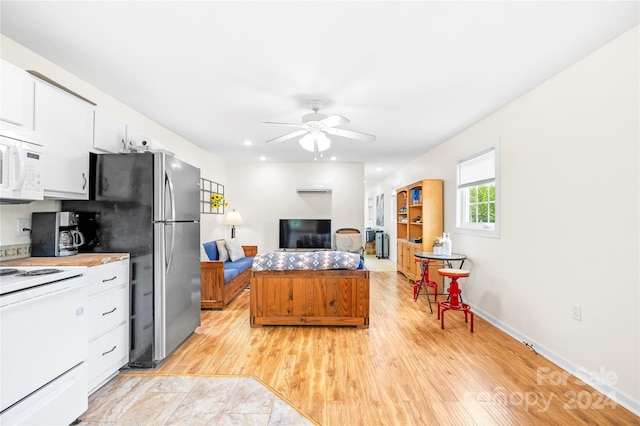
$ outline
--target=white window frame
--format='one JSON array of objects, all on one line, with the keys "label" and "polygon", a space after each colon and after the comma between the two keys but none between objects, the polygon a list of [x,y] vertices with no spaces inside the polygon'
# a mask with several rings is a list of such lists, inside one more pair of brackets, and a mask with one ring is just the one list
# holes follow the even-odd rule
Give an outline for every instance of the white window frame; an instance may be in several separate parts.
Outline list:
[{"label": "white window frame", "polygon": [[[489,237],[500,238],[500,205],[501,201],[500,192],[500,150],[499,141],[495,141],[490,145],[472,154],[459,159],[456,164],[456,233]],[[492,225],[482,224],[472,224],[465,221],[468,210],[468,204],[466,194],[469,186],[479,185],[492,182],[495,184],[495,221]],[[493,178],[483,179],[476,181],[467,182],[465,186],[461,187],[460,179],[461,177],[461,166],[468,162],[491,152],[494,153],[495,172]]]}]

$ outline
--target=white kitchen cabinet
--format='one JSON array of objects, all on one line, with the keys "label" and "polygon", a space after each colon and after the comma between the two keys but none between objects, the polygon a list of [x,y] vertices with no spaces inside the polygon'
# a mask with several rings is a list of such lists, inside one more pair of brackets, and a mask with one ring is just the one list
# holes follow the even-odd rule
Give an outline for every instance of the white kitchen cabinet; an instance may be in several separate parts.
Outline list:
[{"label": "white kitchen cabinet", "polygon": [[135,148],[142,151],[146,150],[145,147],[150,147],[151,138],[147,133],[141,130],[130,125],[127,125],[127,135],[126,133],[127,148]]},{"label": "white kitchen cabinet", "polygon": [[11,126],[15,126],[33,130],[34,110],[34,80],[32,76],[22,69],[6,61],[2,60],[0,64],[0,119]]},{"label": "white kitchen cabinet", "polygon": [[129,359],[129,258],[118,261],[88,268],[87,277],[89,284],[89,326],[88,391],[90,395],[118,373],[119,369],[128,363]]},{"label": "white kitchen cabinet", "polygon": [[98,152],[115,153],[122,152],[125,147],[127,125],[125,121],[101,109],[94,110],[93,149]]},{"label": "white kitchen cabinet", "polygon": [[150,149],[152,144],[152,140],[146,132],[128,124],[120,118],[100,109],[94,110],[93,149],[95,152],[118,153],[130,150],[145,151]]},{"label": "white kitchen cabinet", "polygon": [[89,175],[89,151],[92,145],[93,135],[93,105],[46,82],[35,79],[35,104],[34,127],[44,147],[44,196],[49,198],[64,199],[88,199]]}]

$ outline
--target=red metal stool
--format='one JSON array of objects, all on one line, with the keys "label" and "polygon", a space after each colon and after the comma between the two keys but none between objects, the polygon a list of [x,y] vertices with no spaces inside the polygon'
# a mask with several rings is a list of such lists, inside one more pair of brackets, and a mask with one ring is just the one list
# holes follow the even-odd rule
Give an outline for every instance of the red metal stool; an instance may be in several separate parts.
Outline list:
[{"label": "red metal stool", "polygon": [[449,294],[449,300],[438,302],[438,317],[441,321],[441,328],[444,329],[444,312],[448,310],[463,311],[465,315],[465,322],[468,322],[468,315],[471,315],[470,328],[470,332],[473,332],[474,314],[471,310],[469,305],[460,301],[459,296],[461,292],[456,279],[461,278],[468,277],[471,273],[467,270],[447,268],[437,270],[441,276],[451,278],[450,286],[448,290]]},{"label": "red metal stool", "polygon": [[437,283],[429,279],[429,271],[427,265],[427,261],[423,259],[415,258],[416,263],[420,263],[421,271],[421,277],[419,280],[415,280],[413,288],[413,295],[414,301],[416,301],[420,293],[422,286],[428,287],[425,289],[427,297],[429,297],[428,288],[432,288],[434,291],[434,300],[437,301],[438,287]]}]

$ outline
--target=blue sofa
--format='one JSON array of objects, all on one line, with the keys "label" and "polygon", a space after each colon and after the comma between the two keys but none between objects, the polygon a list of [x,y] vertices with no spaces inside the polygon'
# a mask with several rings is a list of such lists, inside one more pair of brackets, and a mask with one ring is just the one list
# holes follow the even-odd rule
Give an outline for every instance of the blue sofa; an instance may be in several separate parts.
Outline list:
[{"label": "blue sofa", "polygon": [[257,254],[257,246],[242,246],[244,251],[245,257],[234,261],[220,261],[217,245],[215,241],[211,241],[203,244],[204,249],[210,261],[201,261],[201,309],[223,309],[245,288],[249,285],[251,274],[251,268],[254,256]]}]

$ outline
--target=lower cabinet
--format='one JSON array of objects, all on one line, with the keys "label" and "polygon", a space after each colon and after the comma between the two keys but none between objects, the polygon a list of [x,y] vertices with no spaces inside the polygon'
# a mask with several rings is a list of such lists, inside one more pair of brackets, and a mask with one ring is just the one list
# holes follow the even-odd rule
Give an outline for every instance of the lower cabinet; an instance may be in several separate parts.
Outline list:
[{"label": "lower cabinet", "polygon": [[[422,269],[419,262],[416,262],[415,252],[425,251],[421,243],[414,243],[403,240],[398,240],[397,245],[397,264],[398,272],[402,273],[410,281],[420,280],[422,276]],[[431,261],[428,272],[429,276],[429,281],[433,281],[438,284],[440,293],[444,291],[443,282],[443,278],[438,274],[438,269],[444,267],[443,263]]]},{"label": "lower cabinet", "polygon": [[421,278],[421,271],[420,264],[416,260],[415,253],[423,251],[423,245],[420,243],[414,243],[403,240],[398,240],[397,245],[397,269],[410,280],[414,281]]},{"label": "lower cabinet", "polygon": [[88,268],[89,294],[89,329],[88,390],[90,395],[119,372],[119,369],[128,363],[129,359],[129,259]]}]

